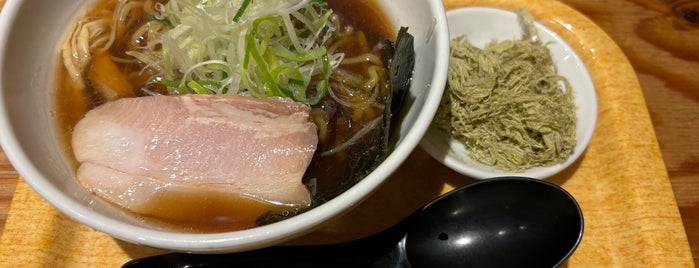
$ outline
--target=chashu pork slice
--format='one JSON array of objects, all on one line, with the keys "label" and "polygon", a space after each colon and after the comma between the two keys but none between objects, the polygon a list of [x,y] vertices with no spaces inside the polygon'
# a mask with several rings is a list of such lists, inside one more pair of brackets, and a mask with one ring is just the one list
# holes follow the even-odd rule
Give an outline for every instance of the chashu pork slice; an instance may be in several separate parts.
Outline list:
[{"label": "chashu pork slice", "polygon": [[92,110],[75,126],[72,138],[73,151],[80,165],[77,172],[77,179],[86,189],[111,202],[136,212],[142,212],[155,197],[169,192],[179,194],[212,192],[288,206],[305,207],[311,204],[310,193],[302,182],[302,176],[310,163],[318,142],[316,127],[309,119],[310,107],[288,99],[276,98],[262,99],[233,95],[187,95],[183,96],[156,96],[121,99],[106,103]]}]

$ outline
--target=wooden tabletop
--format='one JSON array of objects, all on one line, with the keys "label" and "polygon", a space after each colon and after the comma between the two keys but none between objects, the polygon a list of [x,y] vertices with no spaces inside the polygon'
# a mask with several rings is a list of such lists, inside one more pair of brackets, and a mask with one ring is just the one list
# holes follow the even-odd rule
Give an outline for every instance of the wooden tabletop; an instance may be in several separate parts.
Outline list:
[{"label": "wooden tabletop", "polygon": [[[635,69],[645,97],[665,163],[683,220],[695,262],[699,259],[699,134],[699,93],[699,45],[699,5],[699,1],[681,0],[560,0],[587,16],[600,26],[621,48]],[[0,150],[0,236],[2,231],[16,185],[18,176],[4,154]],[[0,8],[4,4],[5,0],[0,0]]]},{"label": "wooden tabletop", "polygon": [[699,137],[699,64],[699,0],[561,0],[595,21],[619,45],[635,69],[645,97],[659,143],[688,237],[695,263],[699,264]]},{"label": "wooden tabletop", "polygon": [[[6,156],[0,147],[0,236],[2,235],[2,231],[8,214],[11,201],[15,188],[17,181],[18,174],[17,173],[9,162]],[[4,6],[5,0],[0,0],[0,12]]]}]

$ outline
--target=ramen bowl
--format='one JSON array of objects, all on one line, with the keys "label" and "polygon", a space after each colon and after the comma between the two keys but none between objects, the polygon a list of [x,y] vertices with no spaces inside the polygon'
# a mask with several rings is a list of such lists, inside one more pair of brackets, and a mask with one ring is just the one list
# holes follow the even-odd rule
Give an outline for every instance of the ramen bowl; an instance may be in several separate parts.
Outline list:
[{"label": "ramen bowl", "polygon": [[[470,149],[463,143],[453,138],[447,133],[434,125],[430,127],[420,145],[426,151],[435,159],[455,171],[476,179],[484,179],[503,176],[522,176],[540,179],[544,179],[554,175],[570,167],[584,152],[589,144],[595,129],[597,117],[597,98],[595,88],[590,75],[584,63],[576,52],[560,35],[540,23],[534,21],[534,25],[542,42],[549,49],[558,74],[566,78],[571,87],[563,90],[573,90],[576,118],[576,143],[572,153],[563,162],[547,166],[535,166],[525,170],[516,172],[510,172],[497,169],[493,166],[476,161],[469,157]],[[465,7],[449,10],[447,14],[450,38],[454,38],[465,35],[473,46],[483,48],[488,42],[497,41],[520,39],[522,35],[522,30],[518,16],[515,12],[498,8],[484,7]]]},{"label": "ramen bowl", "polygon": [[275,223],[238,231],[211,233],[190,233],[163,228],[141,220],[134,216],[106,203],[83,188],[77,181],[66,151],[59,141],[59,133],[55,117],[55,93],[55,87],[58,46],[69,26],[90,1],[58,0],[51,1],[31,0],[7,1],[0,16],[0,38],[5,41],[0,44],[0,142],[11,163],[32,189],[58,210],[76,221],[120,240],[167,250],[200,253],[213,253],[243,251],[278,244],[310,232],[351,209],[374,192],[407,157],[419,143],[436,112],[445,85],[449,46],[448,33],[444,9],[440,0],[378,1],[395,27],[406,26],[415,38],[416,61],[413,78],[397,120],[391,139],[395,144],[385,159],[369,174],[350,188],[332,199],[299,215]]}]

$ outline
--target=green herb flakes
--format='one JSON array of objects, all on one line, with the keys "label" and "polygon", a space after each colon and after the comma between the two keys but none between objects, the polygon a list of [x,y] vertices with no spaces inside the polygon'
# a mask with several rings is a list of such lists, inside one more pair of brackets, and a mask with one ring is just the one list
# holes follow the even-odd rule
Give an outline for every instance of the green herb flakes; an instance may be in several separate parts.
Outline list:
[{"label": "green herb flakes", "polygon": [[526,12],[519,10],[519,15],[522,22],[523,36],[521,40],[509,40],[488,43],[484,49],[476,48],[469,43],[466,36],[455,37],[451,42],[451,54],[446,91],[434,122],[454,138],[465,144],[469,151],[468,156],[474,160],[507,172],[517,172],[538,166],[548,166],[564,162],[573,151],[576,144],[576,119],[574,99],[571,87],[566,79],[556,73],[556,69],[548,49],[539,39],[531,18]]}]

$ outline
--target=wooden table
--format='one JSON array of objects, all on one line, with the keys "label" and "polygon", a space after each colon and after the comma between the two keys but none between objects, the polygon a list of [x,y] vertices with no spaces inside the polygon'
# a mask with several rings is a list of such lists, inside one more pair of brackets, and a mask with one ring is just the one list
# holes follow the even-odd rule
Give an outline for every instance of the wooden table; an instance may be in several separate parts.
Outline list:
[{"label": "wooden table", "polygon": [[699,264],[699,136],[699,74],[699,1],[651,0],[561,0],[565,3],[586,15],[594,21],[611,36],[624,52],[636,71],[648,106],[666,167],[668,171],[691,247],[695,263]]},{"label": "wooden table", "polygon": [[[636,70],[648,107],[658,139],[689,240],[695,262],[699,261],[699,134],[699,97],[699,28],[699,1],[647,0],[560,0],[586,15],[607,32],[622,49]],[[0,150],[0,236],[2,231],[17,181],[17,173]],[[5,0],[0,0],[0,8],[4,4]]]}]

